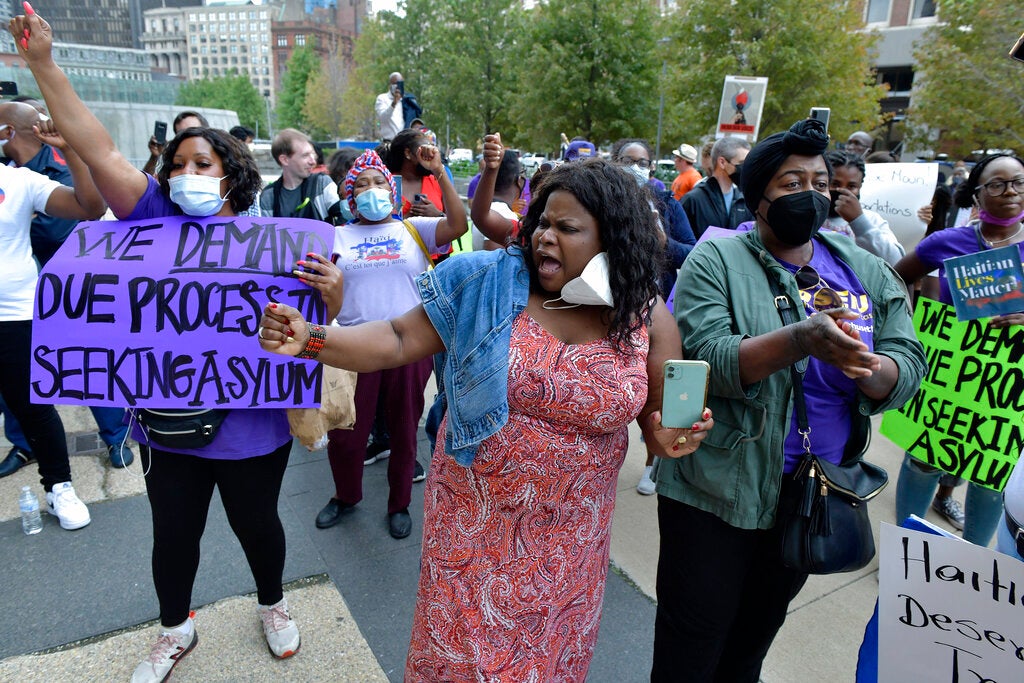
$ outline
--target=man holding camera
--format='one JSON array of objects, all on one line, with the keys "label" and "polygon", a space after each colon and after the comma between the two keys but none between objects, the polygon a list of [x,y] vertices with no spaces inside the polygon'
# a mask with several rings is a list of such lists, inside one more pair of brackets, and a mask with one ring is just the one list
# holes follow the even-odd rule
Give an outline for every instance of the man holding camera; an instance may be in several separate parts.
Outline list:
[{"label": "man holding camera", "polygon": [[406,127],[406,121],[411,122],[422,115],[422,110],[414,94],[405,92],[403,75],[397,71],[390,74],[388,91],[377,96],[374,107],[376,116],[380,127],[381,141],[390,142],[398,133]]}]

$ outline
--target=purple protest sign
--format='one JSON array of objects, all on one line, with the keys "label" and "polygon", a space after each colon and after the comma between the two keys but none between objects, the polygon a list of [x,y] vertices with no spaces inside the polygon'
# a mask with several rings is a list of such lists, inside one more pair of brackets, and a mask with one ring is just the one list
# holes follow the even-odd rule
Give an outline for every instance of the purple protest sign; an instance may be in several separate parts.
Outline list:
[{"label": "purple protest sign", "polygon": [[296,306],[309,321],[323,323],[327,313],[318,292],[290,274],[309,251],[329,255],[334,239],[332,225],[307,219],[232,217],[195,218],[185,216],[116,222],[82,222],[40,274],[34,312],[31,393],[35,402],[84,404],[106,406],[184,408],[312,407],[318,404],[321,375],[320,363],[290,359],[263,351],[256,340],[262,308],[269,300]]}]

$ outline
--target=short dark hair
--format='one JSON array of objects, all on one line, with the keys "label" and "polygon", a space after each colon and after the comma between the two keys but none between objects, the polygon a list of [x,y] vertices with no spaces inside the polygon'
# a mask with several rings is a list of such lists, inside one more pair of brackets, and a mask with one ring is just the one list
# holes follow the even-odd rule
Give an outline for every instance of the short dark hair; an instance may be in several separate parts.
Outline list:
[{"label": "short dark hair", "polygon": [[619,159],[623,149],[632,145],[638,145],[642,147],[646,150],[649,159],[653,162],[653,158],[654,154],[652,149],[646,140],[638,138],[627,138],[618,140],[612,145],[611,152],[611,158],[614,162]]},{"label": "short dark hair", "polygon": [[241,141],[244,142],[249,138],[255,138],[255,131],[247,127],[239,125],[233,127],[228,131],[232,136]]},{"label": "short dark hair", "polygon": [[849,167],[854,167],[861,173],[862,179],[866,176],[865,162],[861,156],[851,153],[839,150],[827,152],[825,155],[826,160],[833,170],[838,168]]},{"label": "short dark hair", "polygon": [[407,149],[411,150],[415,147],[417,142],[426,142],[426,137],[421,131],[407,127],[394,136],[390,143],[390,147],[386,156],[381,157],[392,174],[400,174],[405,158],[404,153]]},{"label": "short dark hair", "polygon": [[518,155],[515,150],[506,149],[503,154],[502,160],[495,181],[495,191],[499,192],[511,187],[514,182],[523,174],[523,169]]},{"label": "short dark hair", "polygon": [[180,112],[173,120],[172,125],[172,130],[176,130],[179,123],[184,119],[190,117],[194,117],[198,119],[202,127],[209,127],[209,124],[206,118],[201,114],[195,111],[188,110]]},{"label": "short dark hair", "polygon": [[349,147],[336,149],[328,158],[326,163],[328,174],[336,185],[342,183],[349,169],[353,166],[356,159],[362,154],[362,150]]},{"label": "short dark hair", "polygon": [[262,181],[257,164],[248,150],[241,142],[224,130],[211,128],[190,127],[183,130],[176,136],[168,140],[161,157],[161,165],[156,177],[163,194],[169,197],[170,192],[168,180],[176,151],[184,140],[194,137],[202,137],[207,140],[222,163],[230,188],[228,199],[233,211],[237,214],[251,207],[262,185]]},{"label": "short dark hair", "polygon": [[610,339],[620,351],[628,349],[630,336],[642,327],[649,317],[651,304],[659,294],[657,283],[661,274],[661,261],[650,256],[662,252],[658,237],[660,228],[644,194],[640,192],[635,181],[617,166],[600,158],[591,158],[561,165],[545,174],[539,186],[535,189],[517,239],[517,245],[524,250],[532,287],[538,287],[536,267],[531,257],[533,235],[536,231],[550,195],[557,191],[569,192],[597,221],[601,243],[609,261],[609,276],[614,303],[610,315]]}]

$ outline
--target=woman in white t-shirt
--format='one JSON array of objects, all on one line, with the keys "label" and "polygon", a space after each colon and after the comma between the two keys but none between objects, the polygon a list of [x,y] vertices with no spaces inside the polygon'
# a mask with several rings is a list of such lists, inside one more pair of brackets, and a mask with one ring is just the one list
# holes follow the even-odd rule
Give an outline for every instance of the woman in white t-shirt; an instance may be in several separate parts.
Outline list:
[{"label": "woman in white t-shirt", "polygon": [[[334,253],[344,278],[344,300],[338,322],[344,326],[394,318],[421,303],[414,278],[430,266],[429,255],[443,252],[449,243],[468,230],[464,206],[444,169],[438,148],[424,144],[416,149],[419,163],[430,171],[441,187],[448,213],[441,217],[416,216],[403,221],[394,216],[399,200],[392,175],[375,151],[367,151],[358,158],[343,181],[344,197],[358,220],[336,229]],[[418,424],[424,408],[424,390],[433,365],[429,358],[400,367],[359,375],[355,395],[356,423],[353,429],[330,431],[328,453],[336,488],[335,494],[317,516],[316,527],[325,528],[335,525],[362,500],[362,475],[368,439],[380,397],[384,406],[392,453],[388,462],[389,497],[387,507],[390,536],[403,539],[411,533],[410,502],[416,453]]]}]

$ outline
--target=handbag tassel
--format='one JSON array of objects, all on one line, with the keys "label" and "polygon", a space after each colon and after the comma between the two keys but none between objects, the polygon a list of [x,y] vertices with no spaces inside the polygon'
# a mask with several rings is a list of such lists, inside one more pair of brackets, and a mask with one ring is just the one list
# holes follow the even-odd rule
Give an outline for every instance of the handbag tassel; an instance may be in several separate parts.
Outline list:
[{"label": "handbag tassel", "polygon": [[830,515],[828,511],[829,499],[826,486],[822,485],[822,492],[816,499],[810,522],[810,528],[813,535],[825,537],[830,536],[832,532]]}]

